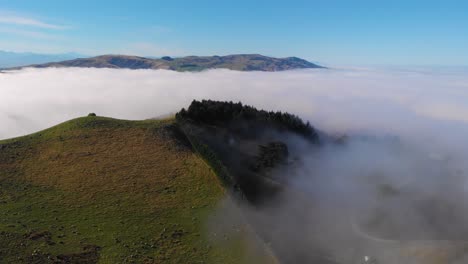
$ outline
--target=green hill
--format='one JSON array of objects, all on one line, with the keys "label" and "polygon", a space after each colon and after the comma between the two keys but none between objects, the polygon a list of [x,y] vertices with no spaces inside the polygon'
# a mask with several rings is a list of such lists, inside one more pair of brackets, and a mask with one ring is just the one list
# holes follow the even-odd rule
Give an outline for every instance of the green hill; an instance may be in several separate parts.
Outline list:
[{"label": "green hill", "polygon": [[214,171],[195,153],[185,137],[179,130],[174,119],[143,121],[128,121],[89,116],[72,120],[35,134],[0,142],[0,263],[244,263],[273,263],[273,258],[267,250],[254,254],[248,249],[255,243],[264,248],[245,222],[240,219],[223,233],[213,234],[222,239],[223,243],[213,239],[208,223],[221,200],[225,199],[226,193]]},{"label": "green hill", "polygon": [[209,69],[228,69],[242,71],[280,71],[297,69],[316,68],[323,68],[323,67],[296,57],[280,58],[275,58],[254,54],[238,54],[240,55],[217,56],[190,56],[177,58],[165,57],[158,59],[120,55],[106,55],[89,58],[85,58],[42,64],[31,65],[26,67],[42,68],[57,67],[57,68],[70,67],[101,68],[132,69],[162,69],[178,71],[199,71]]}]

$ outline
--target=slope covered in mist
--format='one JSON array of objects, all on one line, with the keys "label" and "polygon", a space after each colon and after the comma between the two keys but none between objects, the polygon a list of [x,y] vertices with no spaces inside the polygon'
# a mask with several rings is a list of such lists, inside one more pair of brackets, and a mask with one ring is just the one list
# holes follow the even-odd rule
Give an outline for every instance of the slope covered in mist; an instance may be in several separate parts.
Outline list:
[{"label": "slope covered in mist", "polygon": [[319,144],[319,138],[317,132],[309,123],[305,123],[298,117],[287,113],[259,110],[251,106],[246,106],[241,103],[209,101],[205,100],[202,101],[193,101],[187,110],[183,109],[175,115],[182,129],[191,140],[193,145],[198,146],[202,155],[206,155],[211,165],[218,168],[218,173],[225,173],[224,178],[227,184],[241,192],[243,197],[253,204],[260,204],[265,200],[270,200],[280,189],[280,185],[277,179],[272,178],[271,171],[278,166],[288,166],[292,159],[287,145],[282,140],[289,134],[301,137],[314,144]]},{"label": "slope covered in mist", "polygon": [[242,203],[243,213],[263,240],[269,244],[281,263],[360,263],[366,256],[380,263],[462,263],[468,251],[468,233],[464,224],[467,220],[466,207],[461,201],[465,195],[460,171],[454,170],[450,161],[431,156],[418,147],[395,136],[376,135],[344,136],[337,137],[324,134],[294,115],[278,112],[268,112],[238,103],[207,101],[193,101],[191,105],[177,114],[177,120],[195,148],[215,170],[225,184]]}]

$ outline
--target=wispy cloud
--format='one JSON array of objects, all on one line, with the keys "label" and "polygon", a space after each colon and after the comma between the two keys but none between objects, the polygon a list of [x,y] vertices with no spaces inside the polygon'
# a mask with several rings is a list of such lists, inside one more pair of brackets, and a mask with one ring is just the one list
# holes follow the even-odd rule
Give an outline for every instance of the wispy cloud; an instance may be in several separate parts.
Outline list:
[{"label": "wispy cloud", "polygon": [[45,29],[62,30],[67,28],[66,26],[48,23],[40,20],[23,16],[8,14],[1,14],[0,19],[0,24],[6,24],[17,25],[33,27]]},{"label": "wispy cloud", "polygon": [[53,40],[51,39],[56,39],[59,37],[52,35],[43,32],[27,30],[19,29],[14,28],[0,27],[0,33],[11,34],[19,36],[31,38],[46,39]]}]

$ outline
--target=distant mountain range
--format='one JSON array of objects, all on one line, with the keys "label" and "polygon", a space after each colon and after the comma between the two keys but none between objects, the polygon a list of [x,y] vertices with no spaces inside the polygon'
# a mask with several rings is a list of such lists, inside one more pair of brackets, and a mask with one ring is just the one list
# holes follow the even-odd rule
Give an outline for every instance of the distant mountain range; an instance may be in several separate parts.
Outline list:
[{"label": "distant mountain range", "polygon": [[52,54],[44,54],[32,53],[28,52],[22,53],[4,51],[0,51],[0,68],[4,68],[17,67],[26,65],[46,63],[73,59],[81,57],[86,57],[80,54],[74,53]]},{"label": "distant mountain range", "polygon": [[280,71],[297,69],[318,68],[324,68],[324,67],[296,57],[280,58],[276,58],[255,54],[238,54],[240,55],[217,56],[191,56],[176,58],[168,57],[156,58],[149,58],[133,56],[119,55],[106,55],[89,58],[82,58],[57,62],[51,62],[43,64],[36,64],[22,67],[46,68],[53,67],[61,68],[66,67],[104,68],[125,69],[162,69],[178,71],[199,71],[207,69],[228,69],[242,71]]}]

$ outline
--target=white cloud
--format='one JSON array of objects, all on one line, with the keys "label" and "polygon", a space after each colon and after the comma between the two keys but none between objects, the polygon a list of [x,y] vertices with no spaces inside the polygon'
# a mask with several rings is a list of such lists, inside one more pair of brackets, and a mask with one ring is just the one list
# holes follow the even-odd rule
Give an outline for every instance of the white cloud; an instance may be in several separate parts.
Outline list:
[{"label": "white cloud", "polygon": [[1,14],[0,19],[0,23],[3,24],[9,24],[16,25],[33,27],[45,29],[50,29],[57,30],[66,29],[67,27],[60,25],[53,24],[32,18],[22,16],[7,14]]},{"label": "white cloud", "polygon": [[[468,110],[464,105],[468,100],[468,91],[458,84],[468,82],[467,74],[422,73],[367,70],[310,70],[269,73],[257,72],[240,72],[224,70],[215,70],[198,73],[180,73],[171,71],[92,69],[74,68],[76,69],[30,69],[0,75],[0,121],[8,126],[0,126],[0,139],[33,132],[71,118],[84,115],[90,112],[118,118],[135,119],[149,118],[176,111],[188,105],[191,100],[207,98],[211,99],[241,101],[261,108],[294,112],[309,120],[320,129],[333,132],[352,131],[385,131],[386,133],[411,134],[423,130],[425,136],[436,136],[448,126],[468,129]],[[453,134],[459,130],[452,130],[445,133]]]},{"label": "white cloud", "polygon": [[51,40],[53,39],[57,39],[58,37],[56,36],[41,32],[37,31],[26,30],[20,29],[10,28],[4,27],[0,27],[0,31],[1,33],[10,34],[16,35],[24,37],[28,37],[42,39],[47,39]]},{"label": "white cloud", "polygon": [[452,102],[448,102],[446,103],[441,103],[423,104],[418,106],[415,110],[418,113],[442,120],[460,121],[468,123],[468,107],[465,105],[459,104]]}]

